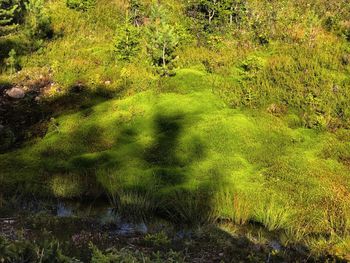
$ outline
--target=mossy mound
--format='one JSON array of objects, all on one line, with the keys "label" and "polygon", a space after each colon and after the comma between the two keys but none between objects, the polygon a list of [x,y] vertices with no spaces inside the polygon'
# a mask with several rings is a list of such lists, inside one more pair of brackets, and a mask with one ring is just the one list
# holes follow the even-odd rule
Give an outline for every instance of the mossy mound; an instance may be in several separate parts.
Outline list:
[{"label": "mossy mound", "polygon": [[[112,195],[136,193],[150,200],[164,200],[157,203],[162,211],[171,211],[173,219],[191,222],[225,217],[236,222],[258,221],[272,230],[291,227],[300,228],[312,220],[313,224],[307,226],[307,231],[321,233],[331,228],[341,234],[349,230],[347,223],[330,223],[327,218],[346,222],[349,179],[349,168],[336,154],[342,144],[342,136],[300,128],[290,128],[287,122],[271,114],[259,112],[229,109],[221,100],[205,87],[196,87],[194,83],[205,83],[207,74],[191,70],[183,70],[168,82],[176,83],[177,91],[167,92],[146,91],[123,99],[112,99],[75,113],[64,115],[56,119],[46,136],[42,139],[17,151],[2,155],[0,166],[4,176],[5,185],[22,184],[27,191],[39,193],[46,189],[47,194],[70,198],[95,193],[97,188]],[[346,149],[342,148],[344,157]]]}]

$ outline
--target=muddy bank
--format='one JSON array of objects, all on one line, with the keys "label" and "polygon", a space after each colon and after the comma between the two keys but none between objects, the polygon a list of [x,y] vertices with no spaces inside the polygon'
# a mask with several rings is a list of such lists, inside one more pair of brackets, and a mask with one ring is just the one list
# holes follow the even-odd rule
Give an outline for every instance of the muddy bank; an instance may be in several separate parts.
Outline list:
[{"label": "muddy bank", "polygon": [[296,245],[292,247],[285,247],[278,240],[278,233],[272,233],[260,226],[254,225],[236,225],[220,223],[212,225],[191,226],[175,224],[157,217],[136,221],[120,217],[117,211],[106,202],[97,200],[91,202],[65,201],[61,200],[41,201],[24,202],[17,208],[0,209],[0,237],[5,238],[11,242],[29,240],[38,244],[54,240],[59,242],[60,247],[65,254],[85,262],[91,262],[91,243],[103,251],[114,251],[125,250],[129,253],[143,253],[143,255],[151,257],[156,253],[167,255],[168,251],[175,251],[186,262],[319,262],[324,262],[325,258],[313,258],[305,247]]},{"label": "muddy bank", "polygon": [[37,76],[23,76],[19,73],[18,79],[12,83],[0,83],[0,154],[20,146],[25,142],[37,137],[42,137],[46,134],[49,125],[55,122],[54,118],[65,112],[91,108],[95,103],[110,99],[114,94],[107,92],[104,87],[99,87],[93,91],[80,82],[64,89],[52,79],[50,71]]},{"label": "muddy bank", "polygon": [[19,83],[14,84],[8,83],[0,84],[0,152],[4,152],[11,149],[19,146],[26,140],[28,140],[34,137],[42,136],[46,133],[48,121],[52,112],[49,105],[43,99],[46,93],[50,90],[54,83],[52,81],[48,76],[40,76],[39,79],[33,80],[29,78]]}]

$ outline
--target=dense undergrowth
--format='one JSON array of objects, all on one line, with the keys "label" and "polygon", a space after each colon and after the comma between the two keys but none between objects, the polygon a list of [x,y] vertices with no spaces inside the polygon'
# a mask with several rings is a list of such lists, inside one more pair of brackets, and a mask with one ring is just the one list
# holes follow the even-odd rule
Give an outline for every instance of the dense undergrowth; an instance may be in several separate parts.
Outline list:
[{"label": "dense undergrowth", "polygon": [[33,16],[43,23],[23,22],[15,30],[0,39],[2,68],[1,83],[26,86],[38,73],[51,82],[40,103],[49,103],[54,109],[45,136],[24,142],[20,148],[8,150],[0,155],[1,191],[7,196],[17,193],[64,198],[78,198],[107,195],[121,213],[134,218],[146,218],[156,213],[175,221],[196,224],[227,220],[239,224],[258,223],[273,231],[279,231],[286,247],[303,241],[315,254],[329,253],[345,258],[350,254],[350,58],[350,4],[346,1],[234,1],[235,12],[228,15],[223,7],[192,1],[162,1],[161,6],[149,1],[71,1],[55,0],[43,3],[41,16]]}]

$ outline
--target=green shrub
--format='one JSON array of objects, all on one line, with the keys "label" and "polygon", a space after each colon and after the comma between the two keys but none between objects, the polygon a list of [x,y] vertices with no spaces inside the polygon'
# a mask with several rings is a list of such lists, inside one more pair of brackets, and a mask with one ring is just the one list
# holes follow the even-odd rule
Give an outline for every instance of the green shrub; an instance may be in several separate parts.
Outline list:
[{"label": "green shrub", "polygon": [[133,250],[125,248],[119,249],[114,248],[110,248],[104,251],[102,251],[95,246],[90,242],[90,249],[92,253],[91,263],[112,263],[116,262],[129,263],[184,263],[184,257],[181,253],[175,252],[172,250],[164,252],[165,251],[159,252],[161,251],[154,252],[150,255],[145,254],[145,253],[138,250]]},{"label": "green shrub", "polygon": [[140,36],[138,28],[134,26],[129,24],[127,20],[126,23],[117,30],[117,34],[115,40],[115,49],[116,55],[118,60],[123,60],[128,61],[137,54],[140,49]]},{"label": "green shrub", "polygon": [[167,22],[167,21],[164,15],[163,7],[153,6],[152,13],[152,23],[147,29],[147,46],[148,52],[151,58],[152,63],[158,70],[161,75],[169,75],[171,70],[174,68],[174,63],[176,58],[176,54],[175,52],[179,44],[179,35],[175,26]]},{"label": "green shrub", "polygon": [[46,240],[38,243],[24,240],[11,241],[1,236],[0,237],[0,262],[6,262],[10,263],[21,262],[35,263],[36,262],[49,263],[53,262],[60,263],[69,263],[74,262],[78,263],[79,261],[68,257],[64,255],[61,249],[58,241],[54,240]]},{"label": "green shrub", "polygon": [[152,246],[161,247],[169,245],[171,241],[164,231],[160,231],[160,232],[153,234],[148,234],[144,237],[144,241],[148,244]]},{"label": "green shrub", "polygon": [[27,18],[27,29],[29,37],[34,40],[37,39],[39,40],[44,39],[49,39],[53,37],[53,29],[51,17],[49,16],[44,8],[44,0],[30,0],[26,5],[26,9],[28,13]]},{"label": "green shrub", "polygon": [[266,63],[263,58],[256,56],[250,56],[241,63],[241,67],[245,72],[256,73],[264,68],[264,67]]},{"label": "green shrub", "polygon": [[80,11],[86,11],[91,8],[96,4],[96,0],[66,0],[66,4],[68,8],[73,9]]},{"label": "green shrub", "polygon": [[11,74],[15,73],[19,68],[19,60],[16,52],[15,49],[11,49],[11,50],[8,55],[9,55],[7,59],[6,60],[6,65],[8,68]]},{"label": "green shrub", "polygon": [[21,10],[21,8],[18,0],[2,0],[0,3],[0,36],[5,35],[11,31],[15,28],[16,28],[16,18],[19,14]]}]

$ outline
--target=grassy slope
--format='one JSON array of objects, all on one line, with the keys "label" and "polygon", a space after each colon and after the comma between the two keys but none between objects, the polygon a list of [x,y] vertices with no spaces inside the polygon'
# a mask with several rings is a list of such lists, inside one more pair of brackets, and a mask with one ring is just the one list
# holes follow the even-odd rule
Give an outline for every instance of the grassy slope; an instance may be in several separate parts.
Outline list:
[{"label": "grassy slope", "polygon": [[[317,132],[302,128],[291,128],[282,120],[273,116],[252,111],[231,110],[217,97],[213,95],[206,85],[206,75],[196,69],[179,70],[174,78],[169,80],[179,91],[156,93],[152,91],[143,92],[121,100],[116,99],[105,102],[79,112],[57,118],[58,128],[54,128],[41,140],[31,146],[2,156],[0,163],[7,181],[32,181],[34,185],[38,184],[38,192],[44,189],[57,196],[74,197],[90,191],[91,185],[76,179],[86,176],[96,179],[103,187],[113,192],[140,189],[153,189],[152,194],[158,198],[172,199],[174,193],[183,189],[195,193],[202,190],[210,195],[210,211],[198,211],[190,205],[184,209],[194,209],[193,213],[207,213],[241,222],[253,219],[264,224],[272,230],[281,228],[303,229],[309,233],[335,231],[342,235],[344,230],[340,220],[346,220],[346,189],[349,185],[349,169],[337,160],[324,156],[332,144],[338,142],[335,135]],[[183,217],[191,217],[191,213],[183,216],[177,207],[171,207]],[[186,205],[181,196],[176,204]],[[199,86],[189,85],[187,80],[191,80]],[[32,184],[30,190],[35,191]]]},{"label": "grassy slope", "polygon": [[[177,70],[176,76],[162,81],[160,87],[154,88],[154,76],[145,69],[131,65],[125,66],[127,74],[132,77],[132,85],[123,99],[116,98],[87,107],[79,111],[58,116],[52,123],[49,131],[44,138],[30,143],[21,149],[0,156],[0,167],[4,185],[11,191],[17,188],[27,192],[65,197],[77,197],[86,194],[98,194],[101,190],[110,193],[135,193],[135,189],[149,200],[164,200],[167,204],[165,210],[182,220],[195,221],[201,216],[211,218],[228,218],[240,224],[252,220],[262,223],[271,230],[284,229],[293,242],[312,234],[334,234],[322,248],[322,239],[314,241],[319,249],[332,249],[334,253],[349,254],[349,199],[350,177],[349,168],[341,157],[348,156],[349,136],[347,130],[331,133],[303,128],[298,114],[292,114],[293,110],[279,117],[251,108],[263,101],[269,103],[289,99],[293,102],[304,96],[301,86],[304,81],[309,82],[312,90],[318,89],[318,78],[324,80],[327,91],[321,94],[330,104],[336,99],[328,94],[328,89],[334,83],[346,88],[348,67],[341,65],[338,58],[332,67],[330,57],[340,57],[344,49],[343,42],[338,42],[332,37],[326,44],[295,54],[292,46],[283,51],[284,44],[277,42],[269,48],[247,50],[248,56],[241,49],[225,58],[226,53],[220,55],[226,64],[230,59],[238,59],[218,71],[219,75],[206,73],[201,66],[189,66],[201,61],[202,53],[195,49],[198,54],[191,54],[191,47],[183,51],[183,69]],[[82,14],[65,8],[63,1],[52,1],[49,6],[56,32],[63,31],[63,36],[52,41],[41,51],[23,57],[24,67],[33,68],[50,65],[54,72],[55,81],[66,88],[80,80],[93,89],[107,81],[111,81],[110,87],[121,87],[121,66],[115,63],[111,49],[113,35],[117,26],[114,17],[123,13],[120,6],[112,4],[102,4],[92,13]],[[303,64],[316,79],[303,79],[298,67]],[[284,85],[297,87],[292,93],[275,91],[272,82],[279,88]],[[222,62],[213,51],[204,50],[214,63]],[[321,56],[320,49],[334,45],[338,48]],[[242,63],[253,67],[253,71],[242,73]],[[319,36],[319,44],[327,37],[322,32]],[[224,82],[235,84],[236,90],[232,91],[232,85],[225,87]],[[248,106],[235,109],[229,108],[226,103],[233,106]],[[247,98],[244,103],[236,103],[242,98]],[[308,65],[307,60],[317,61]],[[290,98],[285,94],[297,94]],[[297,62],[291,58],[299,57]],[[309,59],[305,54],[311,54]]]}]

